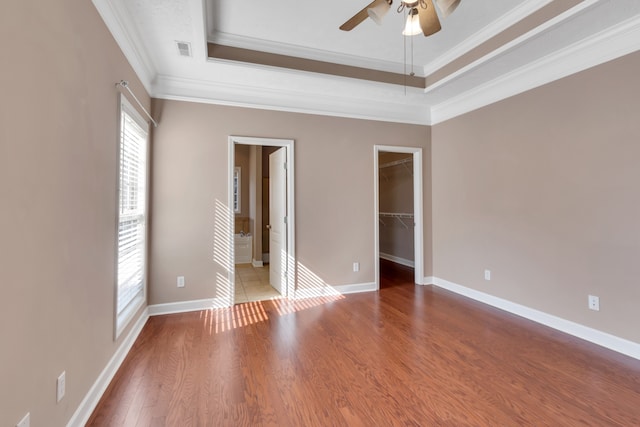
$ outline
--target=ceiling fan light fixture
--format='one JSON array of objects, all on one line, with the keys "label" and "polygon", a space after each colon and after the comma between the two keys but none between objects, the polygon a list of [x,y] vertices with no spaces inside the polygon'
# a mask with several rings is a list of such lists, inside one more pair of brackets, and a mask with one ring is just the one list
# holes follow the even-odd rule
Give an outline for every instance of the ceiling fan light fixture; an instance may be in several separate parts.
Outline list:
[{"label": "ceiling fan light fixture", "polygon": [[407,17],[405,28],[402,33],[405,36],[412,36],[417,35],[422,33],[422,29],[420,25],[419,17],[417,8],[412,8],[410,12]]},{"label": "ceiling fan light fixture", "polygon": [[379,3],[373,7],[367,9],[368,16],[377,24],[380,25],[382,24],[382,20],[391,8],[391,4],[386,1],[382,1],[384,2]]}]

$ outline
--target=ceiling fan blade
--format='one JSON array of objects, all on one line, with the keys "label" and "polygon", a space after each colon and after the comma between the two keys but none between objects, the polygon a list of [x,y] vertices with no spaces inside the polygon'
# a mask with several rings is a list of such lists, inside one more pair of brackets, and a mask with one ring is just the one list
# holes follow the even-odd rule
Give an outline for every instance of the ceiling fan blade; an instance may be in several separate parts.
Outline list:
[{"label": "ceiling fan blade", "polygon": [[459,5],[461,0],[435,0],[438,7],[440,9],[442,18],[444,19],[450,15],[458,6]]},{"label": "ceiling fan blade", "polygon": [[345,31],[350,31],[362,22],[367,18],[368,18],[368,14],[367,9],[372,8],[377,5],[385,2],[385,0],[375,0],[366,6],[343,24],[338,29]]},{"label": "ceiling fan blade", "polygon": [[424,0],[427,4],[427,8],[417,7],[418,10],[420,26],[425,37],[440,31],[441,27],[439,19],[436,11],[433,4],[432,0]]}]

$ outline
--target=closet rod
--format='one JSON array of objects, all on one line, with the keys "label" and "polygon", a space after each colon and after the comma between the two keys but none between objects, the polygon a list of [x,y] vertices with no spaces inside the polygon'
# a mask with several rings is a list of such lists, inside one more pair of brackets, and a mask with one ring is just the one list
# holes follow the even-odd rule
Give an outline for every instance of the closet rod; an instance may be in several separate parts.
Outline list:
[{"label": "closet rod", "polygon": [[150,120],[153,123],[154,127],[158,127],[158,123],[155,121],[151,115],[145,108],[132,91],[129,87],[129,83],[125,80],[121,80],[120,82],[116,83],[116,87],[120,86],[121,87],[127,90],[129,93],[137,103]]}]

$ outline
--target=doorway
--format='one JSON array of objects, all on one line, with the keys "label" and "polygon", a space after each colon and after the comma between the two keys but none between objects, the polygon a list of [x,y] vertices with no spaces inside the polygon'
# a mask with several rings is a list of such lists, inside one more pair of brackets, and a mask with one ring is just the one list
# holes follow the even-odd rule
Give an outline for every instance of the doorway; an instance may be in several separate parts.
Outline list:
[{"label": "doorway", "polygon": [[381,288],[381,263],[387,269],[403,274],[410,274],[415,284],[422,284],[424,280],[423,265],[423,239],[422,148],[387,146],[374,146],[375,225],[374,233],[375,249],[375,272],[376,290]]},{"label": "doorway", "polygon": [[294,172],[293,140],[286,140],[230,136],[229,141],[229,204],[231,212],[231,225],[229,282],[231,295],[234,295],[234,303],[293,296],[295,271],[294,242],[294,201],[293,180]]}]

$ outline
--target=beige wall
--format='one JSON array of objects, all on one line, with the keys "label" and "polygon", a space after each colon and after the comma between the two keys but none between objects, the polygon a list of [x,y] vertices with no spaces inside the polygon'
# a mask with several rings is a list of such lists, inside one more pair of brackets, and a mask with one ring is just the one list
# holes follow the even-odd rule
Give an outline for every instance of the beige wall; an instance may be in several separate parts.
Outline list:
[{"label": "beige wall", "polygon": [[[154,110],[161,118],[162,124],[154,135],[153,177],[154,189],[152,209],[154,217],[151,254],[152,262],[150,303],[154,304],[225,296],[224,266],[216,260],[216,250],[224,243],[216,227],[225,221],[220,215],[228,201],[228,135],[291,139],[295,140],[296,253],[298,261],[322,281],[333,286],[374,282],[374,205],[373,182],[374,177],[373,146],[377,144],[428,147],[429,127],[408,125],[182,102],[154,100]],[[176,275],[186,275],[187,287],[180,289],[176,288]],[[355,260],[361,263],[361,272],[354,273],[351,266]],[[426,198],[424,212],[430,212],[430,198]],[[430,217],[426,214],[425,227],[429,233]],[[425,250],[425,263],[430,262],[431,254]],[[424,163],[431,163],[426,153]]]},{"label": "beige wall", "polygon": [[[0,300],[0,426],[14,426],[29,410],[32,426],[61,426],[66,424],[114,353],[118,344],[113,339],[116,219],[117,92],[114,83],[126,78],[140,99],[148,104],[148,97],[90,1],[27,2],[20,0],[4,0],[0,5],[0,45],[4,53],[0,73],[3,101],[0,105],[0,266],[3,283],[3,294]],[[66,370],[66,396],[58,405],[55,398],[56,377]]]},{"label": "beige wall", "polygon": [[[637,282],[640,275],[640,86],[636,83],[640,68],[640,52],[437,125],[432,129],[433,180],[434,272],[435,276],[640,343],[640,287]],[[601,312],[594,312],[587,309],[587,294],[600,296]],[[492,270],[492,281],[483,281],[483,269]]]}]

